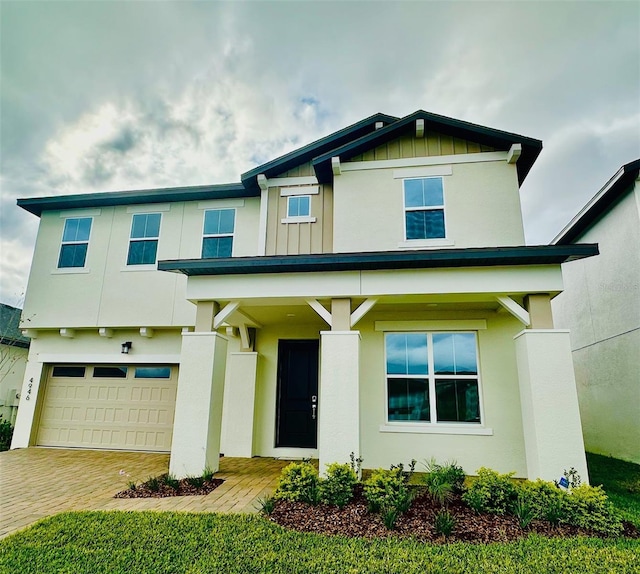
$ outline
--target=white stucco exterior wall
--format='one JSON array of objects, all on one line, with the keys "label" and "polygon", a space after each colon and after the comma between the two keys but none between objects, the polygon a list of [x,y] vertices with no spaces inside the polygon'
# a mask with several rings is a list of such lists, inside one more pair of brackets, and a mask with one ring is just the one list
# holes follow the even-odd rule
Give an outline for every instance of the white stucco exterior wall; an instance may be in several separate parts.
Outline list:
[{"label": "white stucco exterior wall", "polygon": [[357,459],[360,455],[360,400],[359,393],[360,371],[360,333],[356,331],[321,331],[318,439],[320,473],[325,473],[327,465],[335,462],[348,463],[352,452]]},{"label": "white stucco exterior wall", "polygon": [[227,339],[215,332],[184,333],[177,392],[170,465],[170,473],[179,478],[187,476],[200,476],[206,467],[216,472],[219,467],[220,444],[225,372],[227,353]]},{"label": "white stucco exterior wall", "polygon": [[2,345],[1,355],[2,359],[2,363],[0,366],[0,415],[13,424],[16,413],[18,402],[16,397],[19,393],[23,383],[29,349],[10,345]]},{"label": "white stucco exterior wall", "polygon": [[[480,163],[455,164],[451,166],[452,174],[443,176],[447,243],[444,247],[461,248],[524,245],[524,234],[516,170],[515,166],[502,161]],[[338,253],[349,252],[396,250],[411,246],[404,246],[404,221],[403,180],[394,176],[394,169],[387,168],[345,172],[334,178],[334,251]]]},{"label": "white stucco exterior wall", "polygon": [[528,479],[556,480],[572,467],[576,469],[584,482],[589,482],[583,441],[568,331],[554,330],[524,330],[515,337],[521,405]]},{"label": "white stucco exterior wall", "polygon": [[598,256],[567,263],[562,266],[566,290],[552,301],[556,327],[571,329],[571,340],[585,444],[587,451],[619,458],[640,464],[640,185],[636,182],[604,216],[590,227],[576,242],[585,243],[598,243],[600,252]]}]

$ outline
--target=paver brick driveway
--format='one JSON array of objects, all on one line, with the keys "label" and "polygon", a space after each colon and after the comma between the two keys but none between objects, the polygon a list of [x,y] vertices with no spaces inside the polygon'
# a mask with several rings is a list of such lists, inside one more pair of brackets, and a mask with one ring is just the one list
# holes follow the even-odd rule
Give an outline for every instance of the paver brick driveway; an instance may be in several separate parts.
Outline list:
[{"label": "paver brick driveway", "polygon": [[[168,472],[169,454],[34,448],[0,452],[0,538],[49,515],[72,510],[156,510],[181,511],[256,512],[256,499],[274,489],[281,469],[286,465],[287,461],[262,458],[247,459],[222,457],[217,477],[225,479],[224,483],[209,495],[143,499],[113,499],[114,494],[127,487],[127,480],[139,481]],[[119,473],[120,469],[126,471],[132,478],[123,478]]]}]

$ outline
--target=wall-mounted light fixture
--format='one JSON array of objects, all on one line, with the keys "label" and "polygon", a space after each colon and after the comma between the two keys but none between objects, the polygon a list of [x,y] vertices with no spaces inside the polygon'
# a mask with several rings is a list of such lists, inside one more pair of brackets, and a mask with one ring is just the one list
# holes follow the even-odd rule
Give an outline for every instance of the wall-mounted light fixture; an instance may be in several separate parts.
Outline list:
[{"label": "wall-mounted light fixture", "polygon": [[127,342],[122,343],[121,348],[121,353],[124,354],[129,354],[129,352],[132,347],[132,343],[131,341],[127,341]]}]

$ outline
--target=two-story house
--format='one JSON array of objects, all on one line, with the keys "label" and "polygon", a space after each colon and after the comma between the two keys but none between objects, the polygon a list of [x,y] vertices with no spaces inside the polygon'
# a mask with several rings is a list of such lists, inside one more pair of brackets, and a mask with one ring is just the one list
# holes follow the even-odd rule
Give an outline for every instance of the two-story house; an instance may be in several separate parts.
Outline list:
[{"label": "two-story house", "polygon": [[595,245],[525,246],[519,188],[543,147],[538,140],[419,111],[403,118],[377,114],[242,174],[240,183],[25,199],[17,203],[41,219],[25,306],[32,342],[12,448],[34,445],[171,452],[170,471],[178,476],[200,473],[206,465],[216,470],[220,451],[228,456],[319,457],[321,465],[359,455],[368,469],[416,459],[457,460],[469,474],[484,465],[526,477],[556,478],[570,466],[587,476],[568,332],[553,328],[550,300],[562,290],[561,263],[598,253]]}]

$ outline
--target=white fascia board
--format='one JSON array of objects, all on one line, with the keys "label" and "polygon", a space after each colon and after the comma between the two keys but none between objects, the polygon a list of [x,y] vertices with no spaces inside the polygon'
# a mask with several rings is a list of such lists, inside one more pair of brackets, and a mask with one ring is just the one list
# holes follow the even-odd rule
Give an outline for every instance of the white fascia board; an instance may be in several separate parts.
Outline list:
[{"label": "white fascia board", "polygon": [[191,301],[206,300],[228,300],[239,299],[246,300],[270,298],[293,298],[312,299],[362,296],[368,298],[389,295],[456,294],[488,294],[493,297],[505,294],[556,293],[563,291],[561,265],[506,267],[484,267],[449,269],[417,269],[374,271],[360,271],[293,273],[243,275],[189,276],[187,284],[187,299]]},{"label": "white fascia board", "polygon": [[412,167],[448,164],[475,163],[482,162],[505,161],[508,155],[507,151],[500,151],[496,152],[484,152],[468,154],[449,155],[437,156],[383,160],[348,162],[341,163],[341,172],[366,170],[369,169],[378,169]]},{"label": "white fascia board", "polygon": [[280,196],[283,197],[305,195],[315,195],[319,194],[319,185],[305,185],[307,186],[283,187],[280,188]]}]

